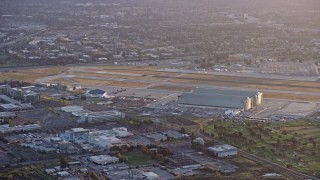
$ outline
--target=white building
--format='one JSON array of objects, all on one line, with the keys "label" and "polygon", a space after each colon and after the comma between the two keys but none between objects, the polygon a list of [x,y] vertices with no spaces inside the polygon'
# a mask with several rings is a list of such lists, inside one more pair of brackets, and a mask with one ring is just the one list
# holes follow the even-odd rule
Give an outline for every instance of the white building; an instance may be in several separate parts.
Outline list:
[{"label": "white building", "polygon": [[73,128],[68,132],[66,133],[69,133],[70,137],[69,139],[73,142],[79,143],[84,142],[88,140],[89,132],[89,130],[88,129],[80,128]]},{"label": "white building", "polygon": [[89,112],[82,114],[81,115],[80,120],[79,118],[78,123],[82,123],[86,122],[91,123],[96,122],[113,121],[123,119],[125,118],[125,114],[121,112],[114,110],[113,111],[109,111],[95,112]]},{"label": "white building", "polygon": [[79,106],[75,106],[77,105],[73,106],[67,106],[61,107],[61,111],[67,112],[68,113],[83,111],[83,107]]},{"label": "white building", "polygon": [[237,110],[227,110],[226,112],[225,110],[225,115],[231,116],[235,116],[241,113],[241,111]]},{"label": "white building", "polygon": [[88,158],[90,161],[96,164],[101,165],[105,165],[107,164],[119,162],[119,159],[118,158],[106,155],[100,155],[96,156],[92,156]]},{"label": "white building", "polygon": [[209,151],[214,153],[215,156],[220,157],[227,157],[237,155],[237,148],[227,144],[222,144],[224,145],[216,145],[208,148]]},{"label": "white building", "polygon": [[112,129],[113,131],[116,135],[116,136],[121,137],[127,137],[128,135],[127,128],[123,127],[117,127],[119,128],[114,128]]},{"label": "white building", "polygon": [[204,145],[205,143],[204,139],[199,137],[194,140],[192,141],[199,144],[201,145]]},{"label": "white building", "polygon": [[115,137],[109,136],[92,136],[94,137],[90,137],[89,143],[102,149],[109,150],[112,146],[121,144],[122,141],[119,139]]},{"label": "white building", "polygon": [[153,172],[146,172],[142,173],[142,179],[153,180],[160,180],[160,176],[157,174]]}]

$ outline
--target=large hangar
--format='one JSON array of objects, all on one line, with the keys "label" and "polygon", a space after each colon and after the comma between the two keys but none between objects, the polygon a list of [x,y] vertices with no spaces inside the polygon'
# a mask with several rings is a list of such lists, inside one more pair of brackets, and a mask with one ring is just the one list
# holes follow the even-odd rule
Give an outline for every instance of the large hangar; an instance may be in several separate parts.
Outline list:
[{"label": "large hangar", "polygon": [[218,89],[196,88],[190,92],[184,93],[180,96],[179,96],[178,100],[179,104],[198,106],[216,107],[223,108],[229,108],[236,109],[249,110],[255,106],[260,105],[263,101],[263,94],[259,92],[230,90]]},{"label": "large hangar", "polygon": [[202,94],[211,94],[229,96],[235,96],[248,97],[252,99],[253,101],[253,106],[259,105],[262,104],[263,100],[263,93],[259,92],[251,91],[238,91],[234,90],[216,89],[198,88],[194,88],[192,92]]}]

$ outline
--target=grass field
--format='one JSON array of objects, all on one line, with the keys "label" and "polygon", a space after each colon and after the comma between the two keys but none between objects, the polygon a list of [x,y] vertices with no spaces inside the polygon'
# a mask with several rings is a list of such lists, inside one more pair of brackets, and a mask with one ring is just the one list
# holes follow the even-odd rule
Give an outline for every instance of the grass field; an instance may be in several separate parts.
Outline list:
[{"label": "grass field", "polygon": [[22,81],[32,83],[37,79],[43,77],[43,75],[37,74],[28,73],[18,72],[0,72],[0,81],[6,81],[4,80],[11,81],[9,80],[18,81]]},{"label": "grass field", "polygon": [[279,93],[265,92],[264,94],[264,98],[278,99],[291,100],[305,101],[316,102],[320,102],[320,96],[305,95],[301,94],[297,94],[283,93]]},{"label": "grass field", "polygon": [[173,86],[175,85],[155,85],[150,87],[147,89],[152,89],[163,90],[178,91],[189,91],[193,89],[192,87],[175,86]]},{"label": "grass field", "polygon": [[26,179],[39,180],[43,179],[50,180],[54,180],[55,178],[50,175],[46,174],[42,169],[41,167],[33,166],[26,166],[28,167],[18,168],[6,173],[0,173],[0,179]]},{"label": "grass field", "polygon": [[283,123],[268,124],[262,123],[241,122],[221,121],[215,121],[210,123],[204,127],[204,132],[211,137],[222,140],[246,151],[248,151],[271,160],[277,163],[285,166],[292,167],[305,172],[320,176],[320,122],[314,121],[298,121]]},{"label": "grass field", "polygon": [[127,152],[122,155],[124,155],[129,158],[128,159],[127,164],[128,162],[128,164],[133,166],[142,165],[151,164],[152,160],[150,156],[142,153],[143,152],[137,151],[129,151],[131,152]]},{"label": "grass field", "polygon": [[108,86],[125,87],[140,88],[144,87],[148,85],[147,83],[132,82],[124,81],[117,81],[99,80],[92,79],[80,78],[70,78],[71,81],[75,83],[78,83],[82,85],[89,85],[96,86],[94,85],[103,86]]}]

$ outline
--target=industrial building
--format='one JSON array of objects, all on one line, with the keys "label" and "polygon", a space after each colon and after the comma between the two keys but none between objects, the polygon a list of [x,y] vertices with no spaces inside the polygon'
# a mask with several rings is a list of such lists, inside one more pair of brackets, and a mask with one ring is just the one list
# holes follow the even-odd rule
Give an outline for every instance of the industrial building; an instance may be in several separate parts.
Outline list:
[{"label": "industrial building", "polygon": [[30,92],[24,95],[23,96],[23,100],[25,103],[29,103],[32,104],[36,103],[40,101],[40,94],[32,92]]},{"label": "industrial building", "polygon": [[111,111],[93,112],[89,112],[83,113],[78,121],[78,123],[86,123],[84,122],[91,123],[100,122],[109,121],[113,121],[123,119],[125,118],[125,114],[121,112],[117,111],[113,110],[115,111]]},{"label": "industrial building", "polygon": [[213,153],[214,153],[215,156],[220,157],[227,157],[237,155],[237,148],[227,144],[223,144],[221,145],[217,145],[210,147],[208,147],[208,150]]},{"label": "industrial building", "polygon": [[6,125],[0,125],[0,132],[3,133],[8,133],[17,132],[28,131],[39,130],[41,128],[40,125],[36,124],[22,125],[11,126],[8,124],[4,124]]},{"label": "industrial building", "polygon": [[40,95],[39,93],[35,93],[33,90],[37,89],[36,88],[35,86],[31,86],[18,88],[12,88],[8,85],[1,85],[0,88],[0,101],[4,101],[5,103],[9,103],[17,105],[21,104],[20,103],[19,101],[32,104],[40,101]]},{"label": "industrial building", "polygon": [[69,139],[73,142],[84,142],[88,140],[89,135],[89,131],[88,129],[80,128],[72,128],[70,131],[69,135]]},{"label": "industrial building", "polygon": [[62,135],[63,139],[67,140],[80,145],[87,144],[89,144],[100,149],[107,150],[108,150],[113,146],[119,146],[123,145],[121,139],[117,138],[118,137],[126,137],[128,134],[127,129],[123,127],[118,127],[120,128],[114,128],[111,130],[98,130],[90,131],[89,129],[79,128],[73,128],[70,130],[64,131],[66,132]]},{"label": "industrial building", "polygon": [[16,88],[11,88],[9,94],[9,96],[14,98],[18,100],[23,100],[24,92],[23,93],[22,89]]},{"label": "industrial building", "polygon": [[179,104],[195,106],[217,107],[220,108],[228,108],[244,110],[249,110],[255,106],[260,105],[263,101],[263,94],[259,92],[229,90],[215,89],[195,88],[193,91],[181,94],[178,99]]},{"label": "industrial building", "polygon": [[70,106],[67,106],[61,107],[61,111],[63,111],[68,113],[72,112],[70,113],[74,112],[78,112],[83,111],[83,107],[74,105]]},{"label": "industrial building", "polygon": [[99,155],[95,156],[92,156],[87,159],[94,163],[100,165],[104,165],[114,163],[119,162],[119,159],[116,157],[105,155]]},{"label": "industrial building", "polygon": [[251,91],[243,91],[235,90],[217,89],[216,89],[198,88],[196,88],[192,91],[196,93],[207,94],[212,94],[228,96],[233,96],[248,97],[252,99],[253,100],[253,104],[254,106],[259,105],[263,103],[263,93],[259,92]]},{"label": "industrial building", "polygon": [[101,135],[95,136],[97,135],[91,135],[89,138],[89,143],[94,146],[104,150],[109,150],[111,147],[116,146],[120,146],[122,142],[122,141],[114,136]]},{"label": "industrial building", "polygon": [[153,172],[146,172],[142,173],[142,179],[153,180],[160,180],[161,179],[159,175]]},{"label": "industrial building", "polygon": [[4,94],[5,95],[9,94],[10,90],[11,87],[8,85],[0,85],[0,94]]},{"label": "industrial building", "polygon": [[0,102],[7,104],[21,105],[19,104],[22,104],[18,101],[16,101],[16,100],[11,98],[6,95],[0,95]]},{"label": "industrial building", "polygon": [[15,118],[17,115],[15,113],[11,112],[0,112],[0,119],[4,119],[3,120]]},{"label": "industrial building", "polygon": [[128,135],[127,128],[123,127],[118,127],[120,128],[114,128],[112,129],[114,133],[115,133],[117,137],[127,137]]},{"label": "industrial building", "polygon": [[0,110],[7,112],[16,111],[20,110],[19,106],[18,106],[14,104],[1,104],[0,106]]}]

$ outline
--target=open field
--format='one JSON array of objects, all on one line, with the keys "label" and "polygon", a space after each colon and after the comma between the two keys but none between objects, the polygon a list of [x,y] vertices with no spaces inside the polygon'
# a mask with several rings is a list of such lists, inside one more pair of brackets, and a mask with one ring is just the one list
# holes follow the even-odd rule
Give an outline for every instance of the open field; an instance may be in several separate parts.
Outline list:
[{"label": "open field", "polygon": [[320,138],[320,122],[316,121],[296,121],[284,123],[266,124],[260,123],[221,121],[213,121],[208,123],[208,125],[204,127],[204,133],[212,137],[222,140],[235,146],[243,150],[253,153],[271,160],[277,163],[288,167],[292,167],[304,172],[306,172],[320,177]]},{"label": "open field", "polygon": [[57,67],[53,67],[41,68],[29,69],[25,69],[19,70],[20,72],[25,73],[41,74],[44,75],[53,75],[60,74],[69,69],[68,68],[68,67],[63,66],[59,66]]},{"label": "open field", "polygon": [[258,90],[266,93],[265,96],[267,98],[306,101],[319,102],[320,100],[318,93],[320,94],[320,82],[316,81],[302,81],[294,80],[272,79],[248,77],[244,77],[221,75],[206,74],[178,72],[170,72],[158,71],[158,67],[152,66],[141,67],[127,66],[87,65],[89,66],[65,66],[17,69],[13,72],[1,72],[0,80],[17,80],[30,82],[34,82],[38,79],[49,76],[51,78],[45,78],[41,80],[45,82],[46,80],[53,83],[61,82],[62,83],[78,83],[82,85],[91,86],[96,85],[109,87],[108,86],[135,88],[143,88],[147,86],[147,88],[156,90],[179,91],[187,91],[196,86],[235,88]]},{"label": "open field", "polygon": [[[253,89],[257,89],[278,90],[286,91],[303,92],[307,92],[320,93],[320,82],[311,82],[291,81],[281,80],[250,78],[239,77],[227,76],[214,76],[210,75],[212,77],[198,77],[197,78],[198,74],[191,74],[193,75],[188,74],[187,77],[172,77],[169,82],[178,83],[198,84],[202,84],[216,86],[229,87],[233,87]],[[165,76],[154,76],[156,77],[160,77],[164,78]],[[202,76],[204,75],[199,75]]]},{"label": "open field", "polygon": [[93,79],[77,78],[70,78],[70,79],[73,83],[77,83],[83,85],[89,85],[96,86],[94,85],[103,86],[110,86],[123,87],[140,88],[141,88],[148,85],[147,83],[132,82],[124,81],[116,81],[98,80]]},{"label": "open field", "polygon": [[294,100],[303,101],[320,102],[320,96],[305,95],[301,94],[297,94],[283,93],[277,93],[269,92],[265,92],[264,94],[264,98],[279,99]]},{"label": "open field", "polygon": [[154,89],[163,90],[178,91],[190,91],[194,88],[190,87],[177,86],[173,85],[155,85],[148,88],[150,89]]},{"label": "open field", "polygon": [[143,152],[137,151],[129,151],[131,152],[127,152],[123,154],[123,155],[127,157],[128,159],[127,163],[130,165],[134,166],[150,164],[152,161],[151,157],[148,155],[141,153]]},{"label": "open field", "polygon": [[6,173],[0,173],[0,179],[30,179],[39,180],[44,179],[51,180],[55,179],[50,175],[46,174],[42,169],[41,167],[35,166],[31,165],[33,166],[22,167],[24,168],[18,168]]},{"label": "open field", "polygon": [[11,81],[9,80],[18,81],[16,80],[21,81],[33,83],[35,82],[35,80],[40,78],[44,76],[40,74],[26,73],[21,72],[17,71],[19,72],[0,72],[0,81],[6,81],[4,80]]}]

